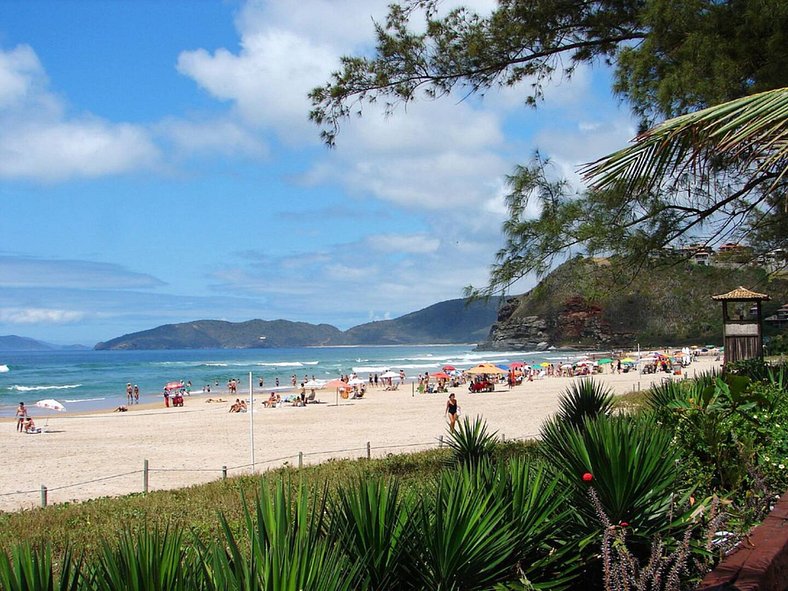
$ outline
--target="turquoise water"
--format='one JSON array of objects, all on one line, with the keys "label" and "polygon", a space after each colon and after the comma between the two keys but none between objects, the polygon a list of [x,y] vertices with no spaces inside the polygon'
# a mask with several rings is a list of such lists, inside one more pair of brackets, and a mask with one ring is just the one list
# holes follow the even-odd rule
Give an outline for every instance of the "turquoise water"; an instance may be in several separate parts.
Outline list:
[{"label": "turquoise water", "polygon": [[[278,377],[281,389],[289,388],[292,374],[296,374],[299,384],[304,378],[329,379],[353,372],[366,379],[369,374],[403,369],[408,377],[435,371],[448,364],[460,369],[472,367],[482,361],[505,365],[514,361],[523,361],[529,364],[575,358],[575,353],[563,351],[531,352],[473,352],[474,345],[426,345],[418,346],[305,348],[289,349],[221,350],[8,352],[0,352],[0,416],[12,416],[19,401],[31,407],[39,400],[52,398],[58,400],[71,412],[113,408],[126,403],[126,383],[138,384],[141,392],[141,402],[160,400],[163,385],[174,380],[192,381],[192,391],[200,392],[205,385],[225,387],[229,379],[239,379],[243,391],[248,391],[249,371],[253,374],[254,385],[257,390],[260,376],[264,379],[264,390],[273,390]],[[42,409],[36,409],[36,414],[47,414]]]}]

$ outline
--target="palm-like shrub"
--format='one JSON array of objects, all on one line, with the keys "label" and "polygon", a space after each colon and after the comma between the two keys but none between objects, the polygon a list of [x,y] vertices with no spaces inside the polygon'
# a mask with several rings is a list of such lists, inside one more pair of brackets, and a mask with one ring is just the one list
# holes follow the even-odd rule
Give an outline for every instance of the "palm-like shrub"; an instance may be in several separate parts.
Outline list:
[{"label": "palm-like shrub", "polygon": [[623,416],[612,418],[587,419],[581,428],[557,421],[548,421],[543,428],[542,435],[546,455],[562,476],[565,483],[572,493],[572,502],[578,511],[578,517],[591,527],[598,527],[597,512],[588,495],[588,487],[593,485],[605,513],[612,523],[626,523],[633,527],[633,531],[643,539],[669,525],[672,496],[677,478],[678,450],[672,442],[672,434],[652,422]]},{"label": "palm-like shrub", "polygon": [[582,563],[581,559],[580,542],[573,531],[574,509],[571,505],[569,490],[562,481],[544,462],[513,459],[507,465],[504,478],[506,490],[501,492],[511,500],[508,519],[515,530],[517,538],[514,558],[526,580],[544,590],[557,590],[577,588]]},{"label": "palm-like shrub", "polygon": [[478,416],[472,421],[467,417],[463,417],[458,422],[454,431],[449,431],[447,444],[451,449],[453,462],[462,465],[477,465],[491,458],[498,442],[497,431],[490,432],[485,420]]},{"label": "palm-like shrub", "polygon": [[81,561],[73,561],[69,550],[65,552],[59,577],[55,577],[51,552],[49,545],[40,551],[34,550],[28,545],[19,545],[13,549],[10,556],[0,551],[0,589],[7,591],[75,591],[79,589]]},{"label": "palm-like shrub", "polygon": [[559,409],[556,416],[560,420],[579,427],[586,418],[611,415],[613,408],[613,391],[602,383],[588,377],[572,383],[564,392],[559,401]]},{"label": "palm-like shrub", "polygon": [[[511,577],[514,564],[513,553],[517,535],[508,518],[510,514],[510,501],[500,494],[497,486],[490,486],[491,466],[471,464],[443,474],[432,496],[425,495],[415,514],[415,537],[409,553],[410,583],[413,589],[428,589],[437,591],[490,589],[493,584],[506,578],[507,574]],[[478,470],[488,472],[480,477]]]},{"label": "palm-like shrub", "polygon": [[357,570],[349,563],[339,547],[323,536],[324,523],[326,516],[325,494],[311,498],[304,486],[292,494],[281,480],[272,493],[262,486],[255,502],[254,511],[245,506],[244,514],[250,549],[245,551],[243,542],[236,537],[224,516],[220,518],[225,537],[223,549],[218,543],[203,548],[203,570],[207,589],[244,591],[256,589],[268,591],[297,591],[305,588],[314,591],[351,591]]},{"label": "palm-like shrub", "polygon": [[101,552],[89,572],[90,586],[86,587],[96,591],[183,591],[198,588],[197,579],[198,572],[194,553],[187,554],[181,532],[166,529],[162,531],[156,529],[150,530],[145,528],[135,534],[129,531],[123,532],[117,545],[111,545],[107,542],[103,543]]},{"label": "palm-like shrub", "polygon": [[381,591],[403,588],[406,576],[403,570],[405,552],[412,542],[412,522],[409,518],[413,509],[414,503],[412,495],[402,495],[398,482],[380,479],[358,480],[355,485],[342,489],[334,498],[329,508],[331,537],[337,542],[351,560],[359,565],[359,576],[363,577],[367,588]]}]

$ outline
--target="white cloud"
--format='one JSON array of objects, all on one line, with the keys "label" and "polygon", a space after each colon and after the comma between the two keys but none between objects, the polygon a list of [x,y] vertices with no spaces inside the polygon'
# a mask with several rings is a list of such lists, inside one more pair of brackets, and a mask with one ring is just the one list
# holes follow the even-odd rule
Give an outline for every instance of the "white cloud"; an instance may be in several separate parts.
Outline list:
[{"label": "white cloud", "polygon": [[159,287],[165,284],[151,275],[131,271],[119,265],[92,261],[44,259],[29,257],[0,256],[0,285],[4,288],[81,288],[88,287],[92,289],[134,289]]},{"label": "white cloud", "polygon": [[0,308],[0,322],[11,324],[29,325],[30,324],[66,324],[78,322],[85,318],[85,313],[77,311],[41,308]]},{"label": "white cloud", "polygon": [[0,177],[56,181],[76,177],[95,177],[122,173],[141,168],[153,167],[159,152],[145,131],[136,126],[124,124],[113,124],[99,120],[76,121],[45,123],[28,122],[5,127],[0,133]]},{"label": "white cloud", "polygon": [[246,127],[231,119],[224,119],[200,121],[191,121],[180,119],[170,118],[157,125],[157,131],[165,138],[172,143],[179,153],[189,155],[200,153],[220,153],[256,157],[263,157],[268,155],[269,149],[260,137]]},{"label": "white cloud", "polygon": [[329,74],[334,55],[330,48],[316,44],[310,39],[291,31],[271,28],[264,32],[242,35],[240,52],[236,55],[225,49],[220,49],[211,54],[203,49],[181,52],[177,64],[179,72],[192,78],[202,87],[218,99],[232,102],[240,115],[249,123],[277,130],[283,141],[301,143],[307,138],[314,140],[317,134],[308,119],[309,103],[306,94]]},{"label": "white cloud", "polygon": [[440,244],[439,240],[426,234],[413,234],[409,235],[387,234],[377,234],[366,239],[365,241],[369,248],[376,251],[385,252],[417,254],[432,253],[436,252]]},{"label": "white cloud", "polygon": [[77,177],[92,177],[122,173],[152,166],[159,154],[147,131],[139,126],[114,123],[88,116],[68,118],[60,99],[49,91],[44,69],[33,49],[28,46],[22,45],[7,51],[0,50],[0,178],[54,181]]}]

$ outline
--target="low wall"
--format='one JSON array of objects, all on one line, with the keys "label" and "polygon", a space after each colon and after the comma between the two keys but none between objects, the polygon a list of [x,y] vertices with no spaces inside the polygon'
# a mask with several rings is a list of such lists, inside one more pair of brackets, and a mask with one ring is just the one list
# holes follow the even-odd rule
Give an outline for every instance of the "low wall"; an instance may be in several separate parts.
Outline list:
[{"label": "low wall", "polygon": [[696,591],[788,591],[788,492],[786,492],[764,521],[750,532],[733,553],[724,559],[717,568],[706,576]]}]

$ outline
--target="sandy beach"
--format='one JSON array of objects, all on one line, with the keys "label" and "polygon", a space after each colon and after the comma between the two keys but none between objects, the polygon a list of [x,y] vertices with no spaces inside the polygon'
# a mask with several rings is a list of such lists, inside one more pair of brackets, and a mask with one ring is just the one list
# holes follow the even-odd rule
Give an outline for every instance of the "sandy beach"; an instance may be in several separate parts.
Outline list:
[{"label": "sandy beach", "polygon": [[[228,414],[231,398],[226,392],[187,397],[183,408],[165,408],[162,404],[139,405],[124,413],[62,414],[50,415],[48,421],[30,409],[38,427],[45,428],[41,434],[18,434],[13,420],[4,420],[0,425],[6,469],[0,473],[0,510],[9,511],[39,507],[41,485],[46,485],[49,504],[143,491],[143,464],[149,460],[149,490],[171,489],[219,479],[225,465],[230,476],[251,472],[250,414]],[[301,407],[263,408],[261,403],[268,395],[255,393],[254,428],[255,471],[298,463],[299,451],[304,453],[303,463],[317,463],[332,457],[365,457],[369,441],[373,457],[435,447],[440,436],[445,434],[447,425],[444,413],[447,394],[413,394],[410,382],[393,392],[372,388],[361,400],[340,400],[338,407],[334,390],[317,390],[317,399],[323,403]],[[544,419],[555,412],[559,395],[575,378],[551,377],[510,388],[500,383],[494,393],[469,394],[466,387],[453,388],[465,417],[484,416],[490,427],[509,439],[535,437]],[[604,373],[596,376],[619,394],[645,388],[668,377],[665,373],[643,374],[634,372],[618,374]],[[712,357],[700,357],[676,380],[719,366]],[[208,397],[226,399],[226,403],[206,403]]]}]

